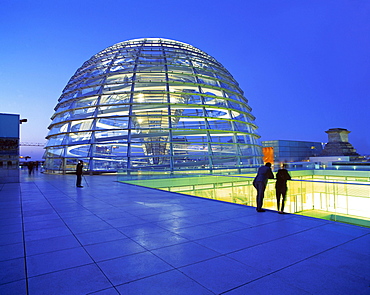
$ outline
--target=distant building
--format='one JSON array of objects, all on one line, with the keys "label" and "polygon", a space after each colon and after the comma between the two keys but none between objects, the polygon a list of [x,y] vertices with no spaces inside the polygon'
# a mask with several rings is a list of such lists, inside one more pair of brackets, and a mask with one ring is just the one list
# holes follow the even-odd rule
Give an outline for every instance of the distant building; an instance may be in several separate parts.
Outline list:
[{"label": "distant building", "polygon": [[325,165],[327,167],[335,167],[343,169],[344,167],[348,166],[352,167],[357,166],[362,166],[358,168],[368,167],[370,163],[366,161],[365,157],[359,155],[354,148],[349,142],[348,138],[348,134],[351,132],[346,129],[340,128],[332,128],[324,132],[328,133],[328,141],[324,148],[319,156],[314,157],[310,157],[310,162],[314,162],[321,165]]},{"label": "distant building", "polygon": [[19,182],[19,123],[20,125],[19,115],[13,114],[5,114],[1,113],[0,116],[0,183]]},{"label": "distant building", "polygon": [[318,142],[299,141],[285,140],[273,140],[271,141],[262,141],[263,150],[264,158],[264,162],[270,162],[275,164],[291,162],[295,162],[308,161],[310,157],[314,157],[320,155],[323,149],[322,147],[322,143]]},{"label": "distant building", "polygon": [[350,157],[350,160],[358,160],[360,155],[356,151],[350,142],[349,144],[348,135],[351,132],[346,129],[340,128],[332,128],[324,132],[328,133],[328,142],[325,146],[320,156],[346,156]]}]

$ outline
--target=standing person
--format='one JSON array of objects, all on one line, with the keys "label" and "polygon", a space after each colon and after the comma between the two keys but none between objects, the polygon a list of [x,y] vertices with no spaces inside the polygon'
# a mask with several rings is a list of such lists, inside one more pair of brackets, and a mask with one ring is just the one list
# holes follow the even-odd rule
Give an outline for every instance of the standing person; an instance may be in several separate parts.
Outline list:
[{"label": "standing person", "polygon": [[[285,169],[287,164],[283,164],[283,165],[282,169],[279,169],[276,175],[276,182],[275,186],[276,190],[277,205],[277,209],[279,214],[284,214],[284,209],[285,199],[287,191],[287,180],[291,180],[291,177],[287,169]],[[280,203],[280,199],[281,201],[282,199],[281,204]]]},{"label": "standing person", "polygon": [[83,170],[83,161],[81,160],[79,160],[78,164],[76,166],[76,173],[77,177],[76,186],[79,187],[84,187],[81,185]]},{"label": "standing person", "polygon": [[31,175],[34,171],[33,172],[34,167],[34,163],[32,162],[28,162],[27,166],[28,166],[29,175]]},{"label": "standing person", "polygon": [[264,211],[266,210],[262,209],[263,203],[264,193],[267,185],[268,179],[274,179],[274,176],[271,169],[271,163],[267,162],[264,166],[261,166],[258,170],[258,172],[253,182],[253,186],[256,188],[257,192],[257,198],[256,196],[257,202],[257,206],[256,211],[259,212],[266,212]]}]

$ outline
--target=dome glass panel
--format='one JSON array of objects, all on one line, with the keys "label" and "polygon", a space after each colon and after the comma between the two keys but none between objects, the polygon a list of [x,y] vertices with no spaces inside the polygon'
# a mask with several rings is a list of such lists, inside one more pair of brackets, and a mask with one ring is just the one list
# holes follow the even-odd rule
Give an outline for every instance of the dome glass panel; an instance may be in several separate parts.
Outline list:
[{"label": "dome glass panel", "polygon": [[262,163],[262,154],[251,109],[238,84],[229,72],[215,59],[206,53],[186,43],[160,38],[148,38],[131,40],[115,44],[96,54],[83,64],[71,78],[59,99],[50,125],[45,154],[45,167],[47,171],[65,172],[74,170],[77,160],[84,160],[86,169],[92,172],[135,171],[187,171],[200,169],[211,172],[223,169],[236,169],[257,167]]}]

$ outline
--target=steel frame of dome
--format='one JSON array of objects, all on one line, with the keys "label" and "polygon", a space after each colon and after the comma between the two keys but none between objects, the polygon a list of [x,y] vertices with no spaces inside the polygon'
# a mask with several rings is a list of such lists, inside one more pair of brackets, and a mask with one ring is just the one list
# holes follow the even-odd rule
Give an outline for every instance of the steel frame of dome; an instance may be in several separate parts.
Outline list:
[{"label": "steel frame of dome", "polygon": [[255,119],[238,84],[227,70],[211,56],[189,44],[162,38],[147,38],[130,40],[113,45],[93,56],[81,66],[71,78],[59,99],[50,125],[44,158],[46,171],[68,172],[75,169],[76,160],[83,159],[88,171],[115,171],[122,169],[127,172],[141,170],[158,170],[169,171],[203,169],[211,172],[216,169],[230,169],[259,166],[262,162],[262,154],[256,131]]}]

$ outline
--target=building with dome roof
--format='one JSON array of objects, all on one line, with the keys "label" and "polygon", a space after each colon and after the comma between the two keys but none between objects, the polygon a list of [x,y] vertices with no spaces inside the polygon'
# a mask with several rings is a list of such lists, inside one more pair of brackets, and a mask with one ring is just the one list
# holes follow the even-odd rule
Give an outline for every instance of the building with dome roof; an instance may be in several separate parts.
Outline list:
[{"label": "building with dome roof", "polygon": [[229,72],[214,58],[197,48],[182,42],[160,38],[145,38],[130,40],[113,45],[94,55],[79,68],[69,81],[58,100],[49,130],[44,158],[46,171],[63,173],[74,170],[77,160],[81,159],[86,163],[85,167],[89,172],[142,171],[179,171],[202,170],[209,172],[224,169],[239,169],[255,167],[262,164],[262,152],[251,109],[238,84]]}]

